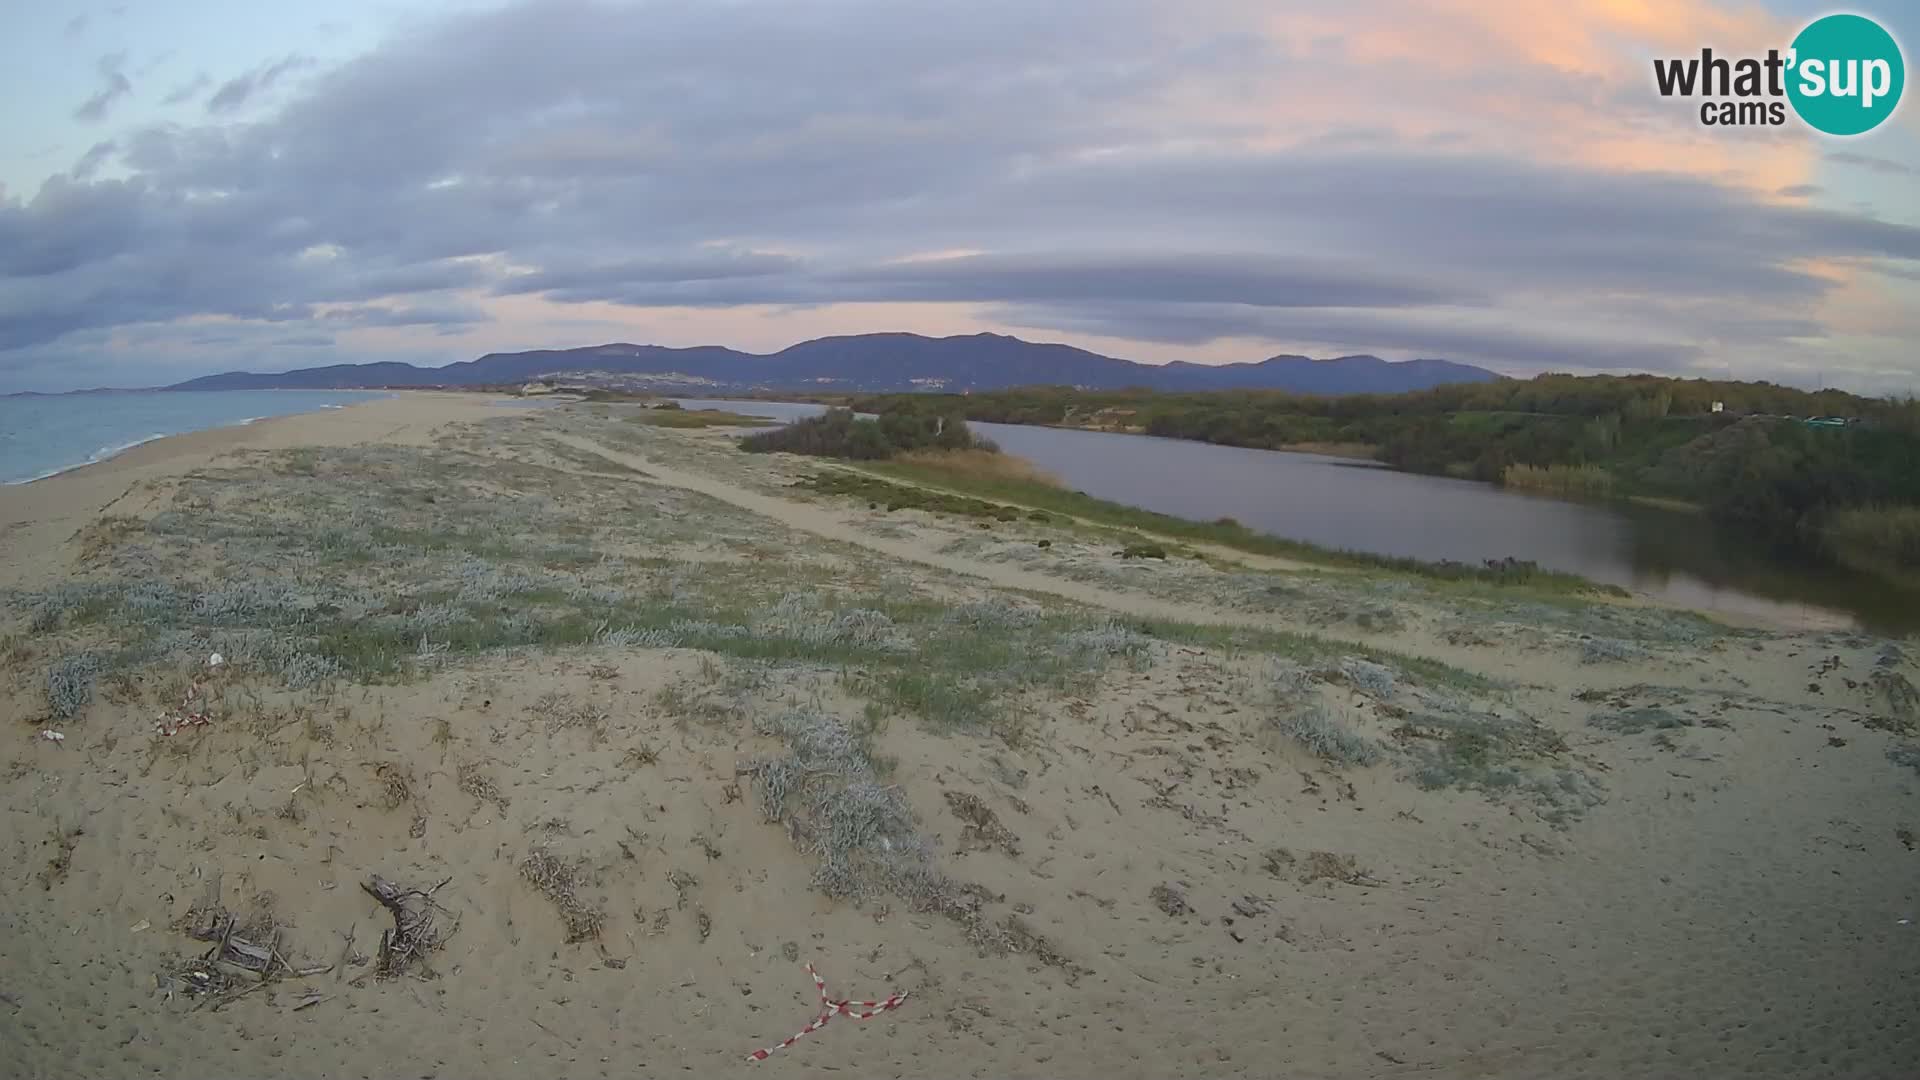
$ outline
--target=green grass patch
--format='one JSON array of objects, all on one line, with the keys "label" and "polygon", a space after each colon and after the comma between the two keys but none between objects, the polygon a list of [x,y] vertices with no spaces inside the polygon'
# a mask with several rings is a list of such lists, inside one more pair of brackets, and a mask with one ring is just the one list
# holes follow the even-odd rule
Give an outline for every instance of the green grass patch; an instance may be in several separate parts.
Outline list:
[{"label": "green grass patch", "polygon": [[755,416],[719,409],[690,410],[681,408],[651,408],[627,418],[630,422],[655,427],[677,429],[699,429],[715,427],[765,427],[778,426],[779,422],[764,416]]}]

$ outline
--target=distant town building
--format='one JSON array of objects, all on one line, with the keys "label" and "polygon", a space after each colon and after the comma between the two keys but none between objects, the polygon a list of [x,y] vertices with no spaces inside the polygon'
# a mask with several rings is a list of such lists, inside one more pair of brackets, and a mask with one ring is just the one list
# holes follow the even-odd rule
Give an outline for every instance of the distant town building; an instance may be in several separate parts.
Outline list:
[{"label": "distant town building", "polygon": [[1713,401],[1711,407],[1712,413],[1722,413],[1724,410],[1724,401]]}]

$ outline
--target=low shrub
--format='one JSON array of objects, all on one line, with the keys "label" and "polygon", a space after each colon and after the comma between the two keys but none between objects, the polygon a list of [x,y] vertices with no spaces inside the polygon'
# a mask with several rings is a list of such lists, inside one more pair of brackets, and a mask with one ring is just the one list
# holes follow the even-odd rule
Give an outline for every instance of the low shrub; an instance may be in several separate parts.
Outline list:
[{"label": "low shrub", "polygon": [[1372,765],[1382,759],[1383,753],[1378,744],[1354,731],[1344,723],[1328,714],[1324,706],[1317,702],[1274,717],[1271,722],[1274,729],[1298,743],[1317,757],[1334,764],[1360,766]]}]

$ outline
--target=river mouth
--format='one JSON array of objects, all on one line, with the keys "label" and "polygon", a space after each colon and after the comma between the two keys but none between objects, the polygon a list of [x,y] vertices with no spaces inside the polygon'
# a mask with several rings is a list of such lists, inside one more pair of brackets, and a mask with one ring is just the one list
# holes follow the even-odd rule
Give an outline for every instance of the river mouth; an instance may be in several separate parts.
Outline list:
[{"label": "river mouth", "polygon": [[[1234,519],[1254,529],[1327,547],[1400,557],[1473,563],[1511,557],[1632,590],[1661,602],[1723,615],[1733,623],[1795,628],[1849,629],[1896,636],[1920,630],[1920,594],[1864,574],[1786,556],[1689,512],[1623,502],[1579,502],[1495,487],[1487,483],[1398,471],[1379,463],[1307,453],[1242,448],[1132,434],[975,422],[972,429],[1090,496],[1194,520]],[[813,404],[683,399],[687,408],[728,408],[790,422],[825,410]]]}]

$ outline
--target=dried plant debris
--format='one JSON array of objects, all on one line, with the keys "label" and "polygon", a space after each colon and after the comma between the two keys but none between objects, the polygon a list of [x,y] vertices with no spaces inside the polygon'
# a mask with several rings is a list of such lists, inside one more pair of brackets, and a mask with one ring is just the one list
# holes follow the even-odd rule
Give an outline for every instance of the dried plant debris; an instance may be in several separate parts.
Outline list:
[{"label": "dried plant debris", "polygon": [[197,957],[174,961],[157,981],[170,997],[175,989],[218,1010],[233,999],[287,978],[301,978],[336,970],[337,963],[299,967],[288,961],[289,951],[282,941],[282,928],[274,912],[275,898],[269,893],[260,893],[252,899],[253,915],[243,922],[218,901],[219,886],[217,877],[208,887],[206,899],[189,909],[182,929],[192,938],[209,943],[209,948]]},{"label": "dried plant debris", "polygon": [[1015,858],[1019,855],[1018,838],[1001,823],[996,814],[982,799],[971,793],[950,790],[945,792],[945,798],[954,816],[966,824],[961,835],[962,846],[971,849],[998,849]]},{"label": "dried plant debris", "polygon": [[498,811],[504,814],[508,806],[508,799],[500,790],[491,777],[487,775],[482,764],[478,762],[465,762],[457,767],[457,783],[460,790],[475,798],[494,804]]},{"label": "dried plant debris", "polygon": [[55,829],[47,843],[53,845],[54,851],[46,866],[38,875],[44,890],[50,890],[65,879],[70,868],[72,855],[84,833],[84,829],[76,827],[68,830]]},{"label": "dried plant debris", "polygon": [[1869,680],[1869,686],[1876,704],[1884,705],[1889,714],[1886,722],[1870,725],[1909,734],[1914,733],[1916,721],[1920,721],[1920,692],[1903,674],[1882,668],[1874,671]]},{"label": "dried plant debris", "polygon": [[690,891],[698,887],[699,883],[695,875],[676,869],[669,872],[667,879],[670,885],[674,888],[676,895],[676,909],[683,910],[688,906]]},{"label": "dried plant debris", "polygon": [[396,977],[417,969],[430,975],[424,966],[428,955],[439,948],[457,928],[457,921],[450,925],[440,917],[447,913],[434,901],[434,895],[452,879],[444,880],[429,890],[406,889],[374,874],[361,887],[390,911],[395,923],[392,929],[383,931],[376,959],[375,975],[383,979]]},{"label": "dried plant debris", "polygon": [[1354,886],[1377,887],[1386,884],[1358,865],[1354,857],[1326,851],[1312,851],[1302,860],[1287,848],[1276,848],[1267,852],[1264,858],[1264,867],[1269,874],[1278,877],[1296,876],[1301,885],[1323,880],[1331,880]]},{"label": "dried plant debris", "polygon": [[1186,898],[1184,883],[1162,883],[1154,886],[1150,892],[1150,897],[1154,904],[1165,914],[1171,917],[1182,917],[1193,914],[1194,910]]},{"label": "dried plant debris", "polygon": [[578,701],[557,692],[548,692],[533,704],[533,714],[544,726],[546,733],[550,736],[571,728],[583,729],[596,740],[604,738],[610,717],[607,711],[594,704]]},{"label": "dried plant debris", "polygon": [[1236,915],[1245,918],[1257,917],[1268,913],[1272,908],[1272,901],[1266,898],[1249,895],[1245,895],[1231,903],[1232,909]]},{"label": "dried plant debris", "polygon": [[411,770],[397,762],[385,762],[376,767],[376,775],[381,785],[381,801],[384,808],[390,810],[396,809],[412,801],[412,787],[414,780]]},{"label": "dried plant debris", "polygon": [[554,904],[561,916],[570,944],[596,937],[606,920],[605,910],[580,895],[580,891],[592,884],[592,876],[583,859],[567,863],[543,848],[534,848],[522,862],[520,867],[523,877]]}]

